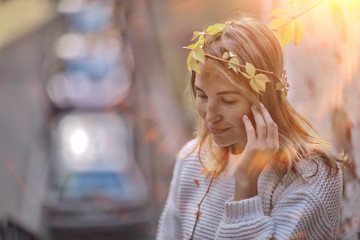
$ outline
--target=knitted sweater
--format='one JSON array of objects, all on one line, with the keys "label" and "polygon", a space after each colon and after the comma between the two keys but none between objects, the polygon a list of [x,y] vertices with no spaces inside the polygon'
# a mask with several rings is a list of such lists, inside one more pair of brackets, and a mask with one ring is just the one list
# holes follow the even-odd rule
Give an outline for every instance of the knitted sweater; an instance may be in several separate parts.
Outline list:
[{"label": "knitted sweater", "polygon": [[[258,179],[258,195],[251,198],[238,201],[232,201],[234,192],[234,178],[220,175],[215,178],[209,192],[201,206],[199,219],[194,236],[194,240],[212,239],[283,239],[333,239],[340,219],[340,203],[342,196],[342,173],[340,169],[337,174],[334,169],[329,172],[329,168],[319,159],[304,160],[299,163],[299,168],[303,179],[292,173],[287,180],[279,180],[274,170],[269,166],[265,166]],[[193,229],[198,205],[207,190],[211,177],[201,173],[203,168],[199,161],[197,152],[192,153],[188,156],[184,157],[193,147],[196,140],[192,140],[183,147],[175,164],[167,200],[159,221],[157,240],[166,240],[189,239]]]}]

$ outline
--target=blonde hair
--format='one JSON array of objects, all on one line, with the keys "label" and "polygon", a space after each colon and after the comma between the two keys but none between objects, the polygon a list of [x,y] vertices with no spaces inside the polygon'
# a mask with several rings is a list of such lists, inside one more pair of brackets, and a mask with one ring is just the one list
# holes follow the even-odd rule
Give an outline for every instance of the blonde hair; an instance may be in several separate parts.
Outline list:
[{"label": "blonde hair", "polygon": [[[260,101],[267,108],[275,123],[277,124],[279,132],[279,149],[274,166],[285,166],[286,171],[281,171],[283,175],[292,171],[297,173],[296,162],[301,159],[306,158],[311,159],[315,155],[319,157],[331,168],[338,169],[338,163],[347,160],[343,154],[337,155],[332,153],[330,144],[322,139],[317,132],[306,119],[293,108],[288,101],[281,98],[281,91],[275,89],[275,85],[278,80],[277,78],[268,74],[268,76],[271,82],[267,84],[265,93],[259,94],[252,90],[247,79],[240,74],[236,74],[224,63],[215,59],[207,57],[205,61],[213,67],[214,71],[218,71],[225,78],[231,83],[238,88],[241,93],[252,103],[259,107]],[[221,58],[225,51],[235,53],[241,65],[247,62],[254,64],[255,68],[273,72],[280,78],[283,71],[283,54],[282,49],[278,41],[270,29],[263,24],[250,17],[243,15],[239,19],[226,22],[226,26],[222,31],[207,38],[203,48],[205,53]],[[214,144],[212,137],[204,121],[198,115],[196,134],[198,141],[197,145],[194,150],[199,148],[199,159],[202,164],[200,153],[203,148],[209,149],[212,157],[221,166],[220,171],[224,170],[226,166],[229,147],[219,147]],[[196,94],[194,86],[196,74],[193,70],[188,88],[188,92],[191,96],[192,102],[195,105]]]}]

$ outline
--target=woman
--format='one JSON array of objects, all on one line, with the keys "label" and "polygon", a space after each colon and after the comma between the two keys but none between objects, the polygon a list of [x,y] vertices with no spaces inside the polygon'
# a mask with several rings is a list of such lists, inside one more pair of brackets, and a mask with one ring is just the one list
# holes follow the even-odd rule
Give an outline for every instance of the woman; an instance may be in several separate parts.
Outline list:
[{"label": "woman", "polygon": [[272,32],[264,25],[244,15],[240,19],[210,26],[204,33],[196,32],[194,36],[200,38],[194,45],[188,46],[191,50],[188,61],[189,69],[193,71],[189,89],[200,117],[197,126],[196,137],[185,145],[179,154],[175,166],[168,196],[159,224],[157,239],[331,239],[335,236],[340,216],[340,202],[342,195],[342,174],[339,163],[345,161],[345,156],[331,153],[331,148],[299,113],[294,110],[286,99],[287,85],[283,67],[283,55],[281,47]]}]

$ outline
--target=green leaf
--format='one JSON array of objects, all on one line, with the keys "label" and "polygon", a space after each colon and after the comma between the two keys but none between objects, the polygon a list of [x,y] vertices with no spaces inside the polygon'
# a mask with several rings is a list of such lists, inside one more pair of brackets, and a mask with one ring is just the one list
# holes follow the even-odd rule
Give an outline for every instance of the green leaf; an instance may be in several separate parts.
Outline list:
[{"label": "green leaf", "polygon": [[250,63],[246,62],[245,68],[246,72],[250,77],[254,77],[255,75],[256,70],[254,66]]}]

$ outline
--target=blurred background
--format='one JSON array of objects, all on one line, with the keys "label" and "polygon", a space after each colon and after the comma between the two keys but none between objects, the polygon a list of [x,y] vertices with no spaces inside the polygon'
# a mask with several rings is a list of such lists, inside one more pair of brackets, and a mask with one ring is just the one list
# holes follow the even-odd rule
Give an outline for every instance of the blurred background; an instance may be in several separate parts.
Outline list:
[{"label": "blurred background", "polygon": [[193,111],[183,97],[189,75],[186,65],[187,50],[181,47],[188,45],[194,31],[235,16],[244,11],[269,24],[269,12],[278,7],[290,10],[289,3],[298,2],[295,14],[308,10],[320,1],[320,4],[299,18],[304,23],[305,31],[304,39],[296,47],[293,42],[284,47],[285,65],[291,87],[288,96],[291,103],[311,122],[324,138],[334,144],[334,151],[347,153],[351,160],[345,169],[342,220],[337,234],[338,239],[360,239],[360,72],[359,68],[360,0],[289,0],[94,0],[0,0],[0,239],[110,239],[154,239],[160,214],[166,198],[176,154],[185,142],[193,137],[194,123]]}]

